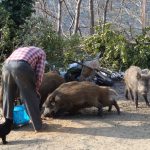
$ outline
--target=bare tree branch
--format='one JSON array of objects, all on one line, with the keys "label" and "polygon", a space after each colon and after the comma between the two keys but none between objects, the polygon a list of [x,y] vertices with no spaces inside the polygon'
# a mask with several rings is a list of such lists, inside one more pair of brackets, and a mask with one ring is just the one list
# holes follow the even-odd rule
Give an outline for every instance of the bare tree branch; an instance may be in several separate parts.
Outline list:
[{"label": "bare tree branch", "polygon": [[110,0],[106,0],[104,11],[103,24],[104,24],[103,28],[103,32],[104,31],[107,17],[107,12],[108,4]]},{"label": "bare tree branch", "polygon": [[82,0],[76,0],[77,2],[77,4],[75,16],[75,21],[74,28],[73,35],[77,33],[78,28],[79,24],[80,11],[80,7]]},{"label": "bare tree branch", "polygon": [[94,34],[94,9],[93,11],[94,7],[93,4],[93,0],[89,0],[89,6],[90,20],[90,33],[91,35]]},{"label": "bare tree branch", "polygon": [[141,17],[142,27],[143,33],[146,26],[146,4],[147,0],[143,0],[142,2],[141,11]]},{"label": "bare tree branch", "polygon": [[62,19],[62,6],[63,0],[59,0],[58,5],[58,17],[57,28],[57,32],[60,36],[62,31],[61,29]]},{"label": "bare tree branch", "polygon": [[64,1],[64,3],[70,16],[72,20],[71,24],[69,28],[69,30],[70,36],[72,32],[71,31],[74,23],[75,17],[74,15],[73,17],[67,5],[65,0]]}]

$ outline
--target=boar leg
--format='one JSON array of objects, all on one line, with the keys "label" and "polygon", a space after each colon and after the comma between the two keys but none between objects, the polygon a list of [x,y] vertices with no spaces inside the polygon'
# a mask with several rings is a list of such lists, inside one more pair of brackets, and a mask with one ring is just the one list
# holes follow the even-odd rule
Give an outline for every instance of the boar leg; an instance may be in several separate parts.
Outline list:
[{"label": "boar leg", "polygon": [[130,94],[132,101],[134,101],[134,97],[133,94],[132,89],[129,88]]},{"label": "boar leg", "polygon": [[129,97],[129,93],[133,102],[134,100],[133,94],[131,89],[126,87],[125,92],[125,96],[127,100],[131,99]]},{"label": "boar leg", "polygon": [[129,92],[127,87],[125,90],[125,96],[128,101],[129,99]]},{"label": "boar leg", "polygon": [[8,142],[6,140],[6,136],[3,136],[2,139],[3,144],[7,144]]},{"label": "boar leg", "polygon": [[114,105],[116,109],[118,114],[120,114],[120,109],[116,101],[114,100],[112,100],[108,110],[110,112],[112,108],[112,105]]},{"label": "boar leg", "polygon": [[146,105],[150,107],[150,106],[149,102],[147,98],[147,94],[143,94],[144,99],[146,103]]},{"label": "boar leg", "polygon": [[111,112],[112,108],[112,102],[110,106],[109,104],[109,107],[108,112]]},{"label": "boar leg", "polygon": [[134,99],[136,107],[137,110],[138,107],[138,92],[136,91],[134,91]]},{"label": "boar leg", "polygon": [[103,115],[103,106],[100,102],[98,105],[98,115],[101,116]]}]

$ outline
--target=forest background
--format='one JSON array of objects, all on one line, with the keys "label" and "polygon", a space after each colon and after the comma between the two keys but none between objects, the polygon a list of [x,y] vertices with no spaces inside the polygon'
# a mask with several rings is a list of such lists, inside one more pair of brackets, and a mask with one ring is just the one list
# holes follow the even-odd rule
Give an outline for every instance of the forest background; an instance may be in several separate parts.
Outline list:
[{"label": "forest background", "polygon": [[106,67],[112,70],[119,70],[123,71],[131,65],[136,65],[145,68],[150,68],[150,0],[27,0],[0,0],[0,62],[2,63],[10,54],[14,49],[20,46],[25,46],[32,45],[40,47],[44,49],[47,55],[47,61],[52,65],[54,65],[58,68],[63,68],[67,67],[71,59],[76,61],[87,60],[92,60],[100,51],[102,57],[100,63],[102,67]]}]

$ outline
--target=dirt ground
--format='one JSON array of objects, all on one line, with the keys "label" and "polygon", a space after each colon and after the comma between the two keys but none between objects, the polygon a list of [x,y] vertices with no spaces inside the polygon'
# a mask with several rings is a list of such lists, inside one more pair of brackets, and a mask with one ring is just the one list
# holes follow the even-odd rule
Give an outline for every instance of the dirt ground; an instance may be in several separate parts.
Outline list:
[{"label": "dirt ground", "polygon": [[125,100],[124,95],[124,84],[121,82],[116,82],[113,88],[116,89],[119,95],[118,103],[121,109],[121,113],[119,116],[114,108],[110,114],[105,108],[103,117],[96,116],[96,109],[94,108],[84,110],[82,115],[80,114],[73,116],[56,119],[43,120],[44,126],[44,131],[39,133],[34,133],[33,129],[31,124],[12,131],[7,137],[7,140],[10,142],[6,145],[0,145],[0,150],[17,150],[19,149],[32,150],[36,149],[41,150],[48,150],[46,149],[55,150],[115,150],[146,150],[150,149],[149,147],[150,139],[150,108],[148,108],[142,98],[140,98],[139,107],[136,111],[135,104],[131,101]]}]

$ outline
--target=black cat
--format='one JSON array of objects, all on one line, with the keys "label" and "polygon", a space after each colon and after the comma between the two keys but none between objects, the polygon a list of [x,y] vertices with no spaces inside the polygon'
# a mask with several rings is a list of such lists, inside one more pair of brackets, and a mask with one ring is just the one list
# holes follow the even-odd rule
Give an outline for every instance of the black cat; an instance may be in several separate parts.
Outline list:
[{"label": "black cat", "polygon": [[10,132],[12,128],[13,122],[13,120],[11,119],[6,119],[4,123],[0,124],[0,137],[2,140],[3,144],[7,144],[8,142],[6,140],[6,134],[7,136]]}]

